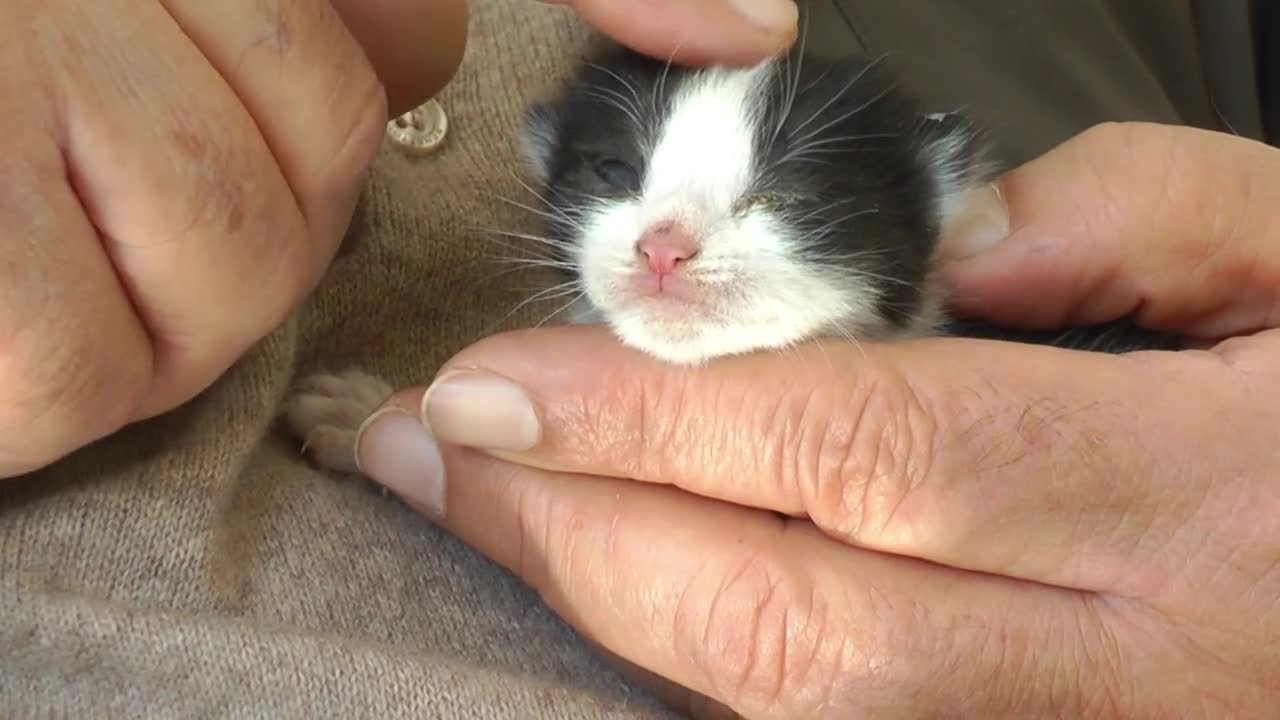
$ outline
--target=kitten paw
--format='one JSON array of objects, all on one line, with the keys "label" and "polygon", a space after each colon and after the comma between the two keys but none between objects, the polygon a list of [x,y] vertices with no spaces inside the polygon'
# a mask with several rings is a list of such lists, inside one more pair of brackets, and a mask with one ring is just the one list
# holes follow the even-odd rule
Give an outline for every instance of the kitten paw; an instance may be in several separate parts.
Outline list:
[{"label": "kitten paw", "polygon": [[358,474],[355,453],[356,435],[361,425],[377,407],[393,393],[393,388],[381,379],[358,370],[353,369],[337,374],[315,373],[301,380],[286,403],[284,419],[291,432],[302,441],[302,452],[309,455],[316,464],[325,469]]}]

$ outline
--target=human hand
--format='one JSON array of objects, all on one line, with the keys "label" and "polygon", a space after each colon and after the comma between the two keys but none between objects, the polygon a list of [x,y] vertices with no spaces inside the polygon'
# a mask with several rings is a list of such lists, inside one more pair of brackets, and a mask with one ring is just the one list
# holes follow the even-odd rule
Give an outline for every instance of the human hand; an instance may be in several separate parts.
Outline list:
[{"label": "human hand", "polygon": [[732,711],[748,718],[915,717],[943,712],[965,717],[1264,717],[1280,699],[1280,456],[1272,432],[1280,423],[1280,336],[1275,332],[1280,282],[1279,151],[1229,136],[1149,125],[1114,125],[1086,133],[1003,178],[988,217],[951,237],[949,279],[972,309],[1014,324],[1099,322],[1135,311],[1150,326],[1224,340],[1207,351],[1106,355],[954,338],[855,346],[835,342],[723,360],[699,369],[665,367],[619,345],[600,328],[574,327],[510,333],[483,340],[452,359],[427,395],[424,414],[441,446],[421,431],[422,388],[401,389],[361,430],[356,442],[360,468],[426,515],[531,585],[554,610],[607,653],[669,680],[664,689],[703,718]]},{"label": "human hand", "polygon": [[253,0],[53,3],[42,0],[0,0],[0,96],[13,100],[0,111],[0,153],[7,167],[0,196],[0,479],[32,471],[129,423],[172,409],[204,389],[248,348],[276,327],[320,278],[348,224],[363,175],[381,140],[389,112],[403,112],[440,89],[454,73],[465,42],[466,10],[463,0],[345,0],[280,3]]},{"label": "human hand", "polygon": [[794,0],[661,0],[643,3],[632,0],[542,0],[545,4],[569,6],[586,22],[618,42],[644,54],[687,64],[725,63],[730,64],[752,64],[788,48],[795,40],[798,29],[798,10]]}]

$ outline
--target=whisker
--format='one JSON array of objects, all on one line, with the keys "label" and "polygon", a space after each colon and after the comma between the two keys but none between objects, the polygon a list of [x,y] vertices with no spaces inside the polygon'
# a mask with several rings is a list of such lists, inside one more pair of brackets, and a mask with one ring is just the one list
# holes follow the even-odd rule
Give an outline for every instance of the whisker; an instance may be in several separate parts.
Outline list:
[{"label": "whisker", "polygon": [[472,236],[477,240],[504,250],[512,251],[521,257],[543,261],[557,261],[564,259],[557,255],[555,246],[538,244],[531,245],[519,244],[509,241],[500,235],[477,234]]},{"label": "whisker", "polygon": [[[594,99],[621,112],[629,118],[635,126],[638,132],[643,131],[644,125],[639,115],[625,104],[625,98],[617,99],[622,97],[614,91],[604,88],[598,88],[585,93],[586,97]],[[606,92],[614,93],[614,95],[605,95]]]},{"label": "whisker", "polygon": [[902,136],[896,133],[867,133],[869,134],[851,135],[828,138],[821,138],[809,141],[803,144],[798,144],[788,152],[795,153],[799,153],[814,148],[818,148],[839,143],[849,143],[862,140],[889,139],[896,139]]},{"label": "whisker", "polygon": [[492,198],[507,204],[527,211],[543,218],[546,220],[556,222],[562,222],[571,227],[579,230],[583,229],[582,221],[569,215],[564,211],[552,206],[552,212],[537,209],[514,200],[497,195],[491,195]]},{"label": "whisker", "polygon": [[682,39],[673,49],[666,61],[662,74],[660,75],[659,82],[655,84],[653,89],[652,108],[655,116],[659,116],[662,114],[658,104],[658,99],[661,95],[665,100],[666,90],[666,83],[670,70],[674,63],[674,58],[683,46],[684,42]]},{"label": "whisker", "polygon": [[534,329],[539,328],[554,317],[559,314],[570,308],[582,298],[586,295],[585,291],[581,291],[572,299],[567,303],[563,305],[556,310],[545,317],[534,326]]},{"label": "whisker", "polygon": [[830,221],[808,232],[809,236],[820,236],[829,230],[843,223],[856,218],[868,215],[880,214],[880,208],[868,208],[856,211]]},{"label": "whisker", "polygon": [[783,86],[787,99],[766,149],[771,152],[776,142],[792,112],[798,92],[800,81],[809,24],[809,13],[806,12],[799,32],[798,45],[797,51],[788,57],[788,65],[791,57],[795,57],[795,65],[794,72],[784,77],[784,81],[790,77],[790,82]]},{"label": "whisker", "polygon": [[545,269],[572,272],[577,269],[572,263],[548,259],[534,258],[519,258],[507,256],[500,256],[486,255],[482,257],[490,262],[512,267],[503,271],[503,274],[514,271],[529,269]]},{"label": "whisker", "polygon": [[826,213],[848,203],[856,202],[860,199],[856,197],[848,197],[843,199],[832,201],[809,211],[802,215],[794,215],[788,212],[783,212],[782,217],[790,224],[801,224],[814,216]]},{"label": "whisker", "polygon": [[788,151],[776,164],[781,164],[796,157],[812,153],[857,152],[866,152],[877,148],[877,146],[848,148],[843,147],[835,148],[828,148],[827,146],[864,140],[889,139],[898,139],[901,135],[893,133],[872,133],[859,135],[850,135],[831,138],[821,138],[809,141],[802,145],[798,145]]},{"label": "whisker", "polygon": [[[877,59],[868,64],[856,75],[845,84],[839,92],[834,95],[799,126],[792,131],[793,135],[797,134],[811,123],[820,115],[841,98],[888,55],[884,54]],[[814,134],[810,133],[804,137],[810,137]]]},{"label": "whisker", "polygon": [[516,239],[521,239],[536,242],[542,245],[558,248],[563,248],[566,244],[557,240],[543,236],[480,226],[468,226],[481,232],[491,233],[498,236]]},{"label": "whisker", "polygon": [[[510,175],[520,186],[541,203],[550,207],[552,211],[562,218],[567,220],[569,217],[564,210],[552,204],[542,195],[521,178],[514,170],[509,170]],[[547,187],[546,191],[554,197],[560,198],[564,197],[563,193],[553,188]],[[524,208],[537,212],[539,211],[526,207]]]},{"label": "whisker", "polygon": [[869,358],[863,345],[852,331],[842,324],[838,323],[832,328],[845,340],[854,346],[862,356],[864,360],[868,360]]},{"label": "whisker", "polygon": [[482,253],[481,256],[491,261],[498,261],[506,263],[523,263],[527,265],[537,264],[546,267],[558,266],[568,269],[571,264],[570,259],[544,246],[538,245],[523,245],[507,241],[501,237],[494,237],[479,235],[476,239],[492,246],[495,250],[506,251],[506,254]]},{"label": "whisker", "polygon": [[638,91],[635,85],[615,72],[607,68],[592,62],[587,62],[588,66],[608,74],[619,81],[622,85],[630,91],[635,101],[637,110],[638,106],[641,101]]},{"label": "whisker", "polygon": [[814,130],[812,130],[796,143],[802,143],[807,141],[834,126],[851,118],[878,102],[892,92],[898,88],[896,83],[887,87],[874,97],[861,105],[831,120]]},{"label": "whisker", "polygon": [[[579,283],[571,281],[552,286],[525,298],[494,324],[499,325],[505,322],[522,309],[533,303],[557,300],[571,294],[580,295],[584,294],[579,288]],[[572,305],[575,299],[568,304]]]}]

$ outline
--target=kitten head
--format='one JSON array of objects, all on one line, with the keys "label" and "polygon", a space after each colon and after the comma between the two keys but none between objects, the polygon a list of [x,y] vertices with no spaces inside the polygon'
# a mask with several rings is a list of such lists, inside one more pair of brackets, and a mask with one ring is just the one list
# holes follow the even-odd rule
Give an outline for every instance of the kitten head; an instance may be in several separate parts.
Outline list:
[{"label": "kitten head", "polygon": [[974,137],[963,124],[929,118],[895,88],[876,63],[856,58],[826,63],[794,53],[747,68],[674,66],[615,47],[586,62],[558,96],[527,111],[523,140],[529,164],[542,185],[550,237],[583,296],[574,319],[606,322],[623,342],[672,363],[695,363],[718,356],[792,345],[822,334],[874,338],[926,331],[938,318],[938,303],[928,288],[930,258],[941,219],[950,199],[969,185]]}]

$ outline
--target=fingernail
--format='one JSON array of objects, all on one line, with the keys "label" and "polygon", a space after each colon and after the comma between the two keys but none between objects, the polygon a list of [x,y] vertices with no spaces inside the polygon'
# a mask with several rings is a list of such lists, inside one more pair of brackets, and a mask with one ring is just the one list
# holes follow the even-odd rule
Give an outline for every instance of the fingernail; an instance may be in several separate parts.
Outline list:
[{"label": "fingernail", "polygon": [[519,452],[530,450],[538,443],[541,433],[540,422],[527,393],[517,384],[495,375],[476,371],[459,371],[442,376],[427,391],[423,400],[423,416],[434,435],[443,442],[479,449]]},{"label": "fingernail", "polygon": [[942,226],[942,243],[939,254],[946,259],[957,260],[969,258],[991,249],[1008,236],[1010,228],[1009,211],[998,186],[991,185],[970,191],[956,201],[960,208]]},{"label": "fingernail", "polygon": [[763,30],[773,33],[785,32],[794,29],[798,22],[798,8],[793,0],[729,0],[729,5],[752,24]]},{"label": "fingernail", "polygon": [[361,472],[397,495],[433,513],[438,517],[443,517],[446,509],[445,476],[443,461],[437,445],[419,418],[401,409],[392,407],[376,413],[365,421],[357,435],[356,445],[357,465]]}]

